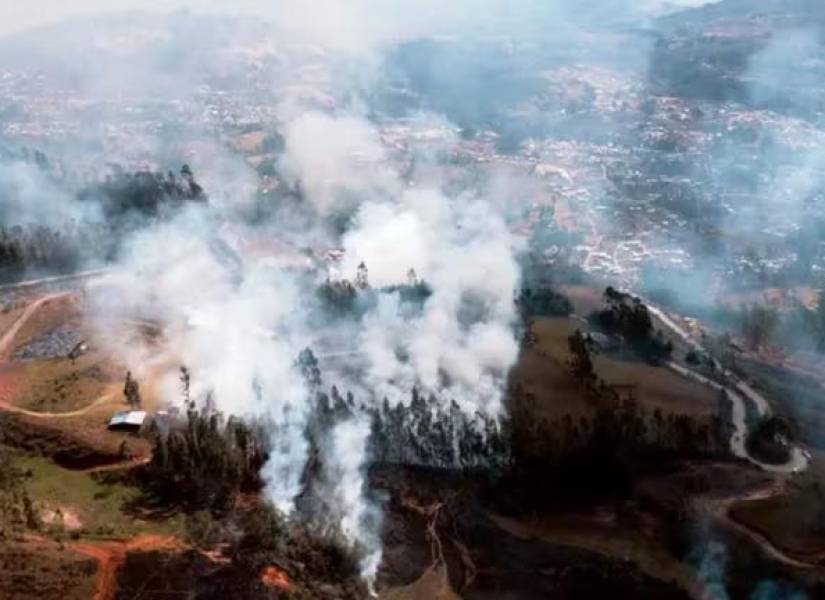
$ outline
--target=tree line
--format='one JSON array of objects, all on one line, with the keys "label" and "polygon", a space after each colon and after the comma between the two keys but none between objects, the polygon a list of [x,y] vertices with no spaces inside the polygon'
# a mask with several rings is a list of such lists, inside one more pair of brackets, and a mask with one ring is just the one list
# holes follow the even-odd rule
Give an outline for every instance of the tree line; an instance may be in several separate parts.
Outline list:
[{"label": "tree line", "polygon": [[100,218],[92,217],[69,221],[58,226],[29,223],[9,223],[0,225],[0,282],[11,282],[23,278],[27,272],[44,273],[70,273],[92,260],[100,263],[114,259],[124,235],[134,228],[138,228],[153,220],[166,218],[187,204],[207,202],[207,196],[188,165],[183,165],[178,175],[170,171],[165,174],[143,170],[130,172],[116,165],[111,165],[112,173],[74,189],[65,176],[54,175],[54,168],[45,155],[39,152],[17,155],[6,150],[0,152],[0,160],[23,160],[35,164],[57,186],[80,203],[99,207]]},{"label": "tree line", "polygon": [[609,285],[603,293],[604,308],[591,316],[590,320],[603,330],[620,336],[638,356],[654,364],[667,360],[671,355],[673,348],[672,343],[666,339],[661,331],[655,329],[648,308],[639,298],[617,290]]}]

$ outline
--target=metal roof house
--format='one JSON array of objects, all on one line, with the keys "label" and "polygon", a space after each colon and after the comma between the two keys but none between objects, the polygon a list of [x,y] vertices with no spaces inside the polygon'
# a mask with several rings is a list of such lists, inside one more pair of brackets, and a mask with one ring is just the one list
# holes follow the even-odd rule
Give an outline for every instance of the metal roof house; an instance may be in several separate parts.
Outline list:
[{"label": "metal roof house", "polygon": [[143,426],[147,413],[144,411],[119,411],[112,416],[108,424],[108,428],[112,430],[137,431]]}]

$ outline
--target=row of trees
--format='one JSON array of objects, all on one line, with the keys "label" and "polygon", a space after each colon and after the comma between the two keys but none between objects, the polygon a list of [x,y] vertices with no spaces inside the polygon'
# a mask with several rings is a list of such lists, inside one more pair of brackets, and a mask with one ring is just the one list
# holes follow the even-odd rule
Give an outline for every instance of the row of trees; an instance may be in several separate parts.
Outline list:
[{"label": "row of trees", "polygon": [[794,349],[810,348],[825,352],[825,292],[819,292],[815,308],[809,308],[798,301],[794,301],[782,312],[775,304],[762,304],[756,303],[742,306],[731,315],[733,322],[747,347],[756,350],[772,345],[783,345]]},{"label": "row of trees", "polygon": [[391,407],[385,399],[380,408],[371,409],[369,413],[372,421],[371,454],[378,463],[460,470],[487,470],[504,466],[510,460],[506,434],[497,421],[482,413],[470,414],[460,408],[455,401],[445,402],[432,395],[424,397],[414,387],[409,405],[397,404]]},{"label": "row of trees", "polygon": [[328,393],[324,388],[318,362],[310,348],[300,353],[296,364],[314,395],[316,405],[309,428],[310,443],[319,442],[336,423],[362,414],[370,420],[371,430],[369,454],[376,463],[465,470],[484,469],[504,464],[508,456],[505,434],[497,422],[482,413],[468,414],[454,401],[445,401],[432,394],[424,396],[414,387],[408,404],[398,403],[393,405],[385,398],[379,406],[368,406],[357,402],[350,391],[343,395],[334,384]]},{"label": "row of trees", "polygon": [[68,223],[60,230],[40,225],[14,226],[0,226],[0,281],[9,281],[19,279],[27,271],[46,271],[58,273],[66,273],[74,271],[86,260],[95,258],[105,260],[111,257],[116,243],[106,228],[98,224]]},{"label": "row of trees", "polygon": [[25,473],[17,467],[10,451],[6,448],[0,445],[0,538],[29,529],[38,529],[41,524],[39,515],[25,487]]},{"label": "row of trees", "polygon": [[323,315],[338,318],[360,318],[378,303],[378,294],[398,294],[403,309],[412,314],[420,310],[426,301],[432,294],[432,288],[425,282],[419,279],[414,269],[409,269],[406,283],[380,287],[372,287],[369,282],[367,266],[363,262],[359,265],[354,282],[347,279],[328,279],[318,287],[316,294]]},{"label": "row of trees", "polygon": [[728,400],[720,394],[720,414],[712,417],[695,417],[685,414],[665,413],[659,409],[649,410],[644,408],[631,392],[623,397],[612,388],[599,386],[600,401],[592,415],[575,418],[569,415],[553,419],[535,417],[539,412],[536,397],[520,388],[513,391],[511,415],[512,447],[514,462],[527,464],[538,461],[557,467],[584,457],[594,457],[594,464],[601,462],[606,468],[618,461],[628,463],[647,458],[704,458],[725,456],[729,451],[730,426],[724,416]]},{"label": "row of trees", "polygon": [[573,305],[567,297],[549,287],[525,287],[519,293],[516,300],[516,304],[523,318],[535,317],[568,316],[573,313]]},{"label": "row of trees", "polygon": [[114,174],[107,176],[103,182],[94,184],[80,191],[78,196],[81,201],[100,202],[106,219],[114,225],[122,225],[124,220],[155,218],[173,210],[188,201],[205,201],[206,197],[202,187],[198,184],[190,167],[184,163],[178,176],[170,170],[165,175],[159,172],[141,171],[131,172],[115,167]]},{"label": "row of trees", "polygon": [[646,305],[638,298],[622,292],[608,286],[603,295],[605,307],[590,318],[601,328],[611,333],[621,336],[640,357],[650,362],[657,363],[668,359],[673,349],[672,343],[665,338],[661,331],[654,329],[652,319]]},{"label": "row of trees", "polygon": [[[578,330],[567,339],[571,357],[568,364],[572,378],[580,386],[591,405],[596,407],[596,414],[591,430],[584,424],[578,432],[604,433],[614,429],[619,434],[597,435],[598,443],[609,447],[619,441],[618,446],[630,451],[647,450],[672,452],[678,455],[715,455],[727,453],[730,434],[730,401],[724,393],[720,394],[718,416],[706,419],[674,414],[665,417],[660,409],[649,412],[639,405],[632,388],[626,390],[624,397],[619,389],[609,385],[596,374],[591,355],[591,346],[587,337]],[[579,435],[566,416],[562,421],[566,433],[562,436],[570,448],[581,447],[574,441]]]},{"label": "row of trees", "polygon": [[258,491],[263,487],[259,472],[267,457],[266,438],[258,425],[251,425],[233,417],[225,421],[220,414],[204,409],[198,410],[190,403],[184,424],[171,427],[165,435],[155,426],[150,433],[154,438],[154,447],[151,461],[140,474],[141,481],[154,498],[164,504],[179,506],[189,511],[206,509],[216,513],[225,512],[231,508],[238,493]]},{"label": "row of trees", "polygon": [[616,388],[605,383],[595,372],[591,354],[591,343],[586,335],[577,330],[568,340],[571,356],[568,365],[571,377],[577,384],[592,410],[577,418],[568,414],[557,418],[542,417],[538,399],[519,385],[510,391],[510,405],[509,437],[514,473],[530,474],[525,481],[533,479],[537,470],[543,473],[543,482],[533,482],[538,497],[552,497],[554,487],[560,484],[581,490],[590,489],[613,493],[619,492],[630,483],[635,472],[651,468],[659,468],[670,460],[722,457],[729,455],[732,404],[723,392],[719,397],[719,410],[716,415],[706,417],[664,412],[660,409],[646,409],[637,399],[632,388]]},{"label": "row of trees", "polygon": [[[89,260],[106,261],[113,259],[125,233],[144,224],[149,220],[167,217],[189,202],[206,202],[206,196],[190,168],[185,164],[177,174],[170,172],[165,175],[144,171],[129,173],[115,165],[113,174],[100,181],[88,183],[78,191],[71,189],[68,183],[55,178],[50,171],[46,174],[52,184],[62,188],[80,203],[100,206],[102,219],[92,218],[67,222],[59,226],[13,222],[0,225],[0,282],[19,280],[28,271],[58,273],[68,273],[77,269]],[[35,153],[33,159],[40,169],[50,170],[50,164],[43,154]],[[21,160],[15,155],[10,158],[0,151],[0,160]]]}]

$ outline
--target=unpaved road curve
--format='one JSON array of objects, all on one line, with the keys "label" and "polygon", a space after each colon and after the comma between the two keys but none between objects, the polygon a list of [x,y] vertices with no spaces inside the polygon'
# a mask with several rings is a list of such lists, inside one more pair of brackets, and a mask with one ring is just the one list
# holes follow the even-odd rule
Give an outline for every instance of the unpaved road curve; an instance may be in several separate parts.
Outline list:
[{"label": "unpaved road curve", "polygon": [[[42,307],[50,302],[70,296],[71,292],[58,292],[43,296],[29,304],[6,332],[0,338],[0,364],[7,362],[14,347],[15,338],[19,332],[36,313]],[[0,398],[0,410],[11,412],[37,418],[53,419],[58,418],[70,418],[84,415],[98,406],[105,403],[111,399],[112,395],[108,393],[100,396],[86,406],[77,410],[59,413],[40,412],[28,410],[14,405]]]},{"label": "unpaved road curve", "polygon": [[[699,382],[714,389],[725,392],[733,404],[732,417],[734,428],[731,439],[731,449],[734,455],[747,460],[765,470],[780,473],[793,473],[806,469],[809,460],[800,447],[793,447],[788,462],[781,464],[771,464],[760,461],[751,455],[747,450],[746,443],[748,433],[747,428],[745,402],[743,395],[754,403],[760,416],[770,414],[765,399],[759,395],[743,382],[737,383],[735,389],[711,380],[696,372],[671,361],[667,364],[668,368],[685,377]],[[758,396],[762,402],[755,401],[754,395]]]},{"label": "unpaved road curve", "polygon": [[61,283],[83,279],[90,279],[103,276],[109,272],[105,269],[97,269],[64,275],[60,275],[47,277],[7,284],[0,285],[0,292],[19,290],[57,283]]},{"label": "unpaved road curve", "polygon": [[[808,458],[801,448],[796,446],[792,448],[789,460],[783,464],[773,464],[762,462],[749,453],[746,446],[748,432],[746,400],[752,402],[760,418],[769,415],[771,411],[768,400],[745,382],[739,379],[732,373],[723,369],[719,363],[714,360],[715,365],[729,384],[724,384],[711,380],[694,370],[671,361],[666,366],[683,376],[694,380],[720,391],[724,391],[733,404],[732,417],[734,429],[730,442],[733,454],[749,461],[766,471],[781,473],[799,472],[807,468]],[[644,298],[640,297],[650,312],[674,334],[693,349],[704,354],[708,354],[702,346],[696,341],[665,312]]]},{"label": "unpaved road curve", "polygon": [[710,514],[725,526],[745,536],[768,556],[772,559],[787,566],[800,569],[809,569],[819,567],[817,564],[800,560],[787,554],[764,535],[738,522],[730,516],[730,508],[735,503],[770,499],[785,493],[784,485],[780,482],[774,482],[743,495],[721,498],[700,498],[697,503],[704,511]]},{"label": "unpaved road curve", "polygon": [[0,398],[0,410],[14,413],[41,419],[55,419],[76,417],[81,416],[89,412],[95,408],[111,400],[112,394],[105,394],[95,399],[93,402],[80,409],[72,411],[59,413],[49,412],[40,412],[28,410],[9,403],[9,402]]},{"label": "unpaved road curve", "polygon": [[16,336],[22,328],[37,311],[44,305],[55,300],[70,296],[70,292],[60,292],[46,295],[39,298],[27,306],[24,311],[4,334],[0,339],[0,362],[8,361]]}]

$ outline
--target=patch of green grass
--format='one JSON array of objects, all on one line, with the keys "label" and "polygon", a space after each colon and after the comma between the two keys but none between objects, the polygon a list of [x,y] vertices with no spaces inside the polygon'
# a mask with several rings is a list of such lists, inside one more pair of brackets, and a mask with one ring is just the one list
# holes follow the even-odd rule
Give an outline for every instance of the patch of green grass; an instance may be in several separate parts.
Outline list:
[{"label": "patch of green grass", "polygon": [[81,524],[80,535],[84,537],[127,537],[140,533],[154,533],[177,534],[183,530],[183,516],[175,515],[168,518],[147,520],[139,518],[129,512],[128,505],[140,496],[140,489],[118,482],[107,482],[99,475],[65,469],[42,457],[19,455],[16,460],[19,467],[31,475],[25,479],[25,487],[38,508],[53,510],[60,508],[63,513],[70,512],[77,516]]}]

